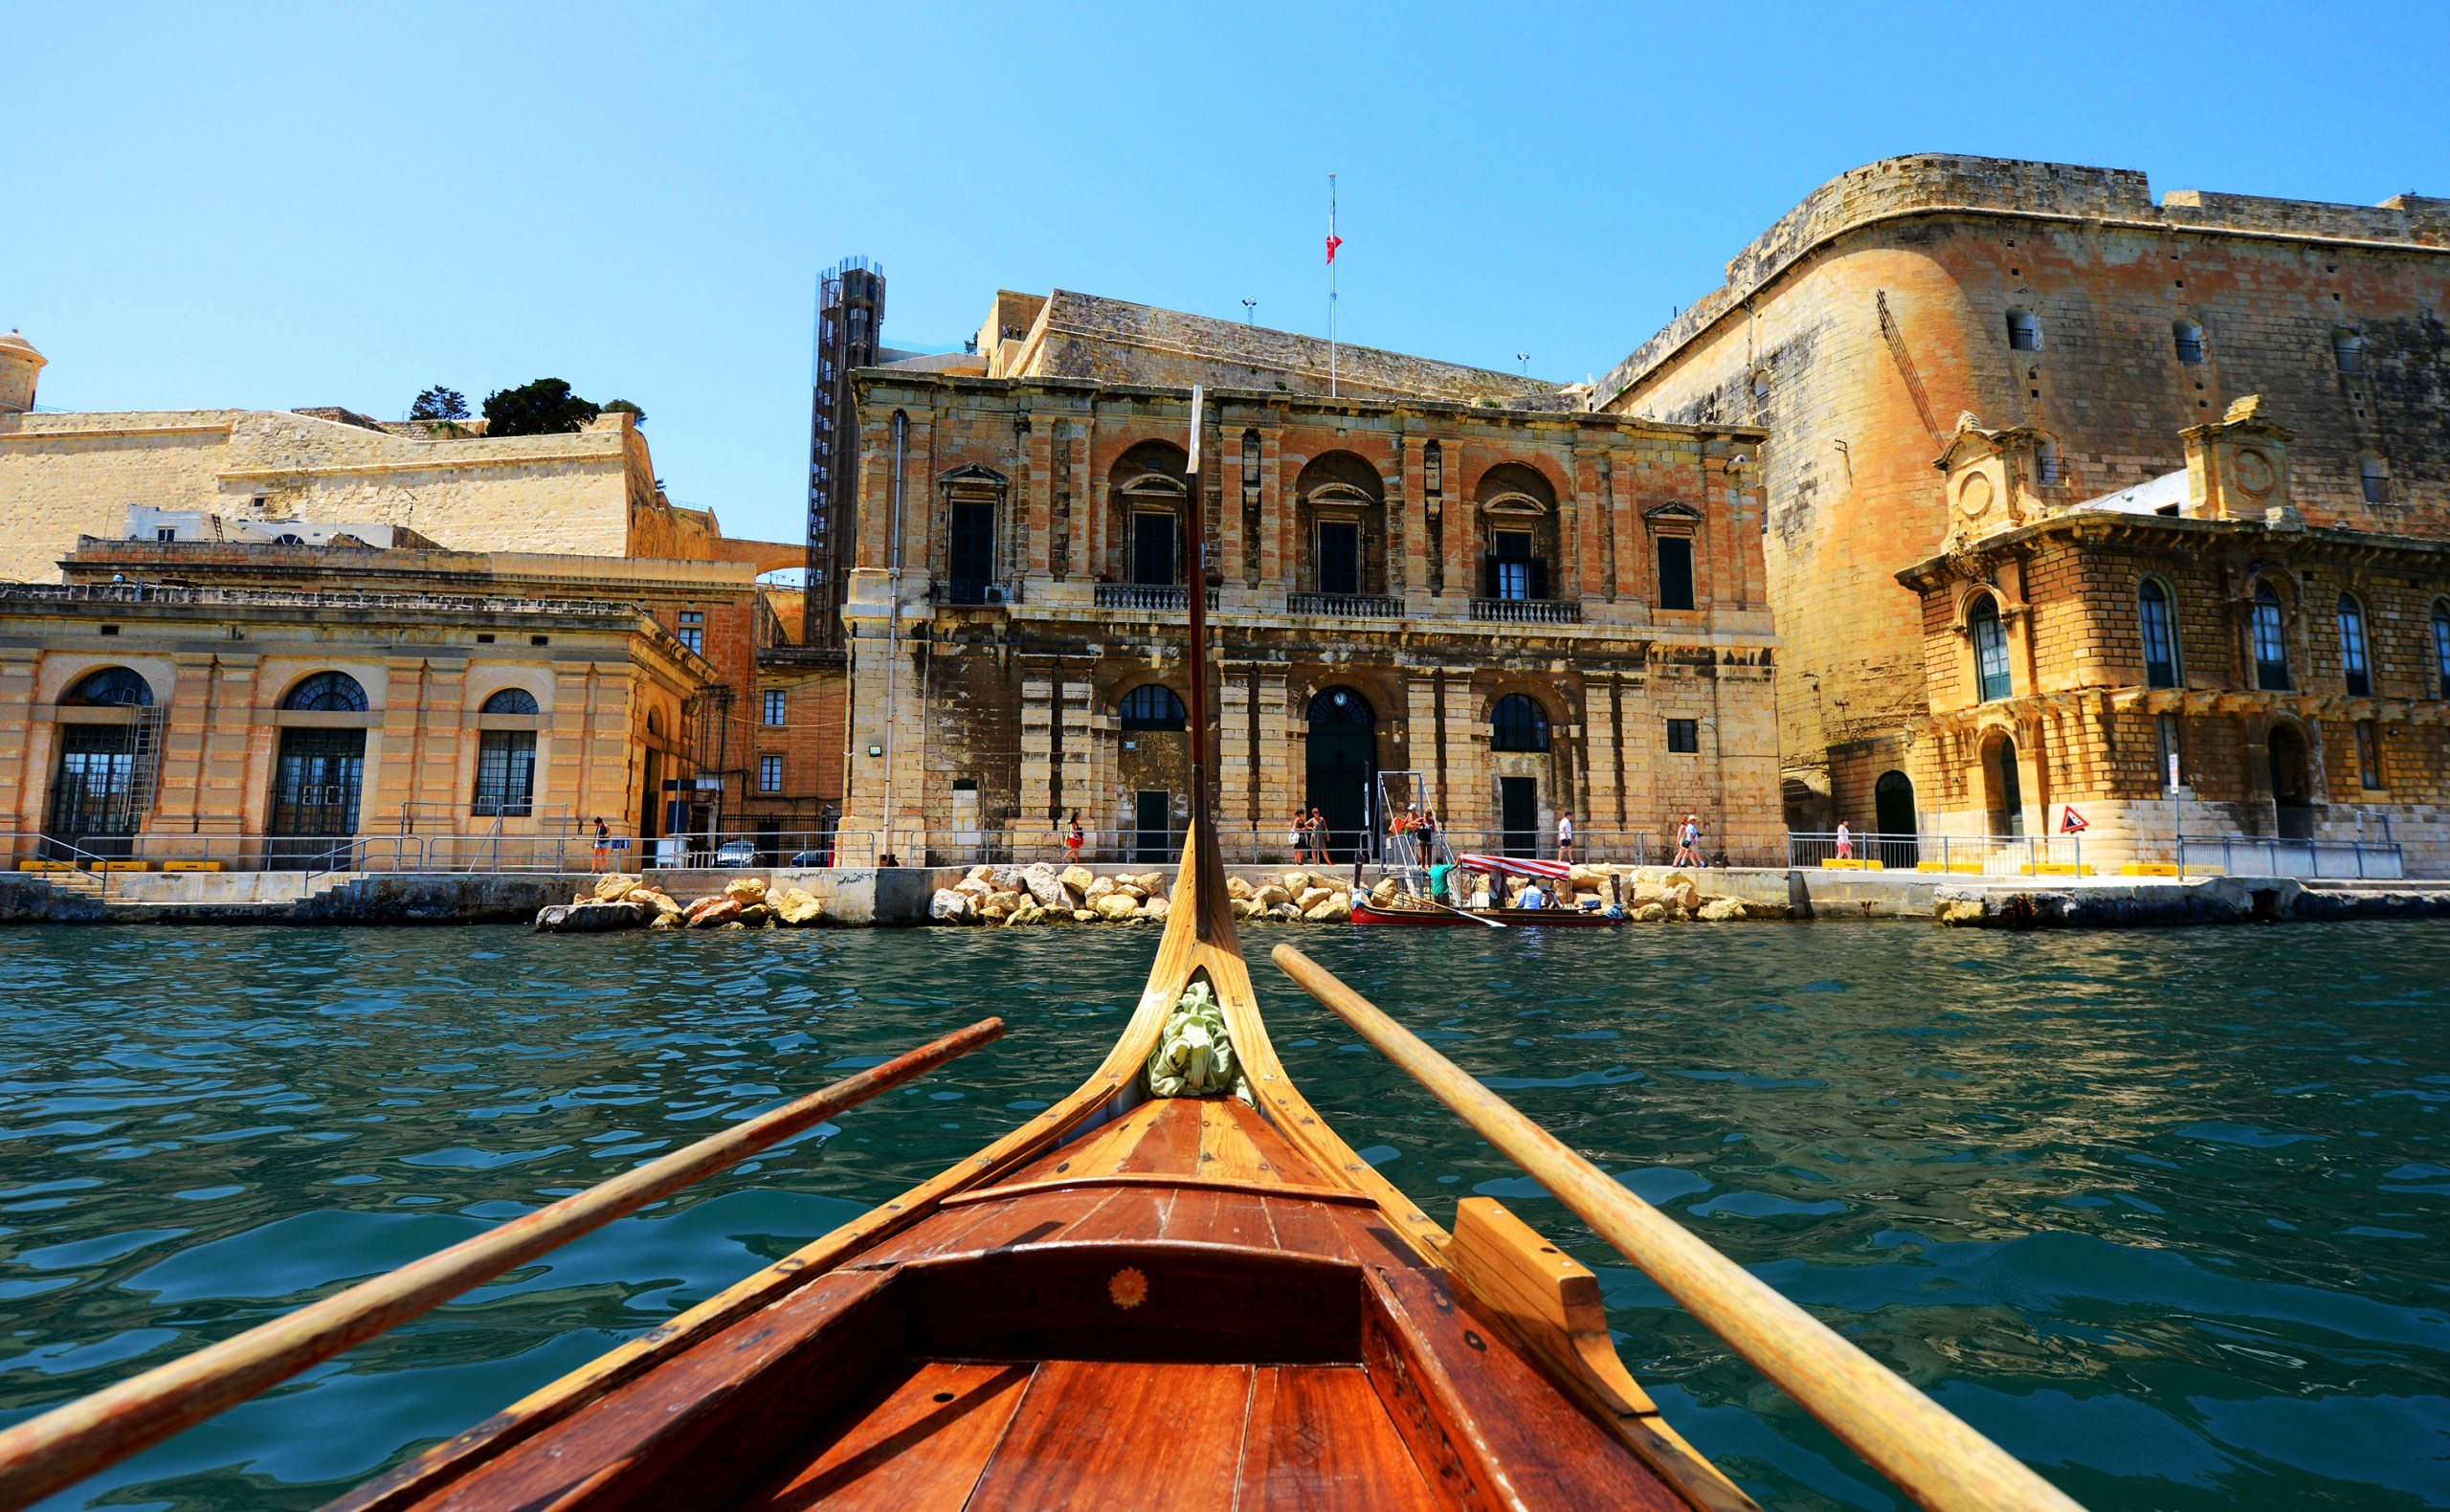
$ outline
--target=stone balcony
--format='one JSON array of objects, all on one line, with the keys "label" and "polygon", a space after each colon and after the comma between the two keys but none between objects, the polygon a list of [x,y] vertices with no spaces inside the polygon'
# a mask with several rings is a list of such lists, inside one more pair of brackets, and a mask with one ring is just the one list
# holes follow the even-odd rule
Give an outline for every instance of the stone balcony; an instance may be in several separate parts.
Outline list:
[{"label": "stone balcony", "polygon": [[[1095,607],[1100,609],[1165,612],[1188,612],[1188,595],[1186,588],[1179,585],[1168,586],[1123,584],[1097,584],[1095,588]],[[1212,587],[1207,592],[1207,607],[1212,612],[1218,608],[1219,591]]]},{"label": "stone balcony", "polygon": [[1378,594],[1348,594],[1296,591],[1285,594],[1285,612],[1290,615],[1351,618],[1398,618],[1404,613],[1404,601],[1400,596]]},{"label": "stone balcony", "polygon": [[1583,622],[1580,603],[1527,599],[1475,597],[1470,602],[1470,618],[1476,621],[1504,623],[1553,625],[1570,625]]}]

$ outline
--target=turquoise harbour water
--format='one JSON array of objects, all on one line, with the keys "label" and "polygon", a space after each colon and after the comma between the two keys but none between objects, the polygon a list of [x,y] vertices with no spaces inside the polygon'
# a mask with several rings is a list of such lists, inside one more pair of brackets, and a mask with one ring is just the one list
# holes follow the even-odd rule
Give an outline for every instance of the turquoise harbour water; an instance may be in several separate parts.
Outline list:
[{"label": "turquoise harbour water", "polygon": [[[2375,923],[2028,936],[1860,923],[1569,932],[1268,930],[1248,942],[1274,1034],[1293,1075],[1344,1135],[1443,1222],[1459,1195],[1493,1193],[1602,1273],[1624,1356],[1679,1428],[1769,1506],[1895,1507],[1904,1500],[1262,959],[1267,945],[1292,938],[1564,1138],[2098,1509],[2450,1506],[2450,924]],[[1112,1042],[1155,945],[1151,929],[551,936],[514,929],[24,929],[0,931],[0,1423],[20,1419],[515,1215],[979,1015],[1003,1013],[1009,1037],[946,1071],[516,1273],[48,1502],[46,1506],[311,1507],[948,1164],[1069,1090]]]}]

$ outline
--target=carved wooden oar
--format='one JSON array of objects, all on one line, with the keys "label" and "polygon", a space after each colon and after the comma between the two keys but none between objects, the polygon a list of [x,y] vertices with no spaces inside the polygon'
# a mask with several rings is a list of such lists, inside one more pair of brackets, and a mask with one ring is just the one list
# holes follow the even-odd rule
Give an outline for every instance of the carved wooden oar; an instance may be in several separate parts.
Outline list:
[{"label": "carved wooden oar", "polygon": [[11,1512],[161,1440],[533,1258],[1000,1037],[1003,1020],[991,1017],[371,1280],[0,1432],[0,1512]]},{"label": "carved wooden oar", "polygon": [[1279,967],[1539,1182],[1680,1303],[1920,1505],[1937,1512],[2082,1512],[2077,1502],[1819,1321],[1590,1164],[1293,946],[1280,944],[1271,954]]}]

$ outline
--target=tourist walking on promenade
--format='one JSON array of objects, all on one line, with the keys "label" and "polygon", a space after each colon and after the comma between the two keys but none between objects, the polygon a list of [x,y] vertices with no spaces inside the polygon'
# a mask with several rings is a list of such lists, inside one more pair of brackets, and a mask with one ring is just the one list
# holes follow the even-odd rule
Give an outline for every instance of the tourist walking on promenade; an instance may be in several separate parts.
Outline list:
[{"label": "tourist walking on promenade", "polygon": [[1688,813],[1678,832],[1678,848],[1671,865],[1675,867],[1694,866],[1699,867],[1704,863],[1698,850],[1699,833],[1697,815]]},{"label": "tourist walking on promenade", "polygon": [[609,829],[601,815],[594,818],[594,836],[592,845],[591,871],[595,873],[603,873],[607,867],[611,847]]},{"label": "tourist walking on promenade", "polygon": [[1071,811],[1063,842],[1067,866],[1080,864],[1085,838],[1079,812]]},{"label": "tourist walking on promenade", "polygon": [[1314,805],[1309,812],[1305,827],[1310,840],[1310,853],[1308,858],[1311,864],[1324,865],[1331,864],[1328,840],[1329,831],[1322,810]]},{"label": "tourist walking on promenade", "polygon": [[1557,843],[1556,859],[1562,863],[1571,864],[1573,857],[1573,830],[1571,812],[1568,811],[1560,813],[1557,826]]},{"label": "tourist walking on promenade", "polygon": [[1836,829],[1836,859],[1850,859],[1853,856],[1852,833],[1848,823],[1842,816]]}]

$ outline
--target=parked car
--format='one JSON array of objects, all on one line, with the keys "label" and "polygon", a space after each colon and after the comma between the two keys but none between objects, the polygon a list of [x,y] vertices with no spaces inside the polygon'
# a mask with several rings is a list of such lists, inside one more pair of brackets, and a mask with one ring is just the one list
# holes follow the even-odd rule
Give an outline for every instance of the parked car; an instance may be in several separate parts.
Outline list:
[{"label": "parked car", "polygon": [[755,846],[748,841],[733,841],[724,843],[716,851],[715,865],[719,867],[747,867],[755,864],[757,854]]},{"label": "parked car", "polygon": [[797,853],[789,858],[788,865],[796,868],[823,868],[833,865],[831,852],[809,850]]}]

